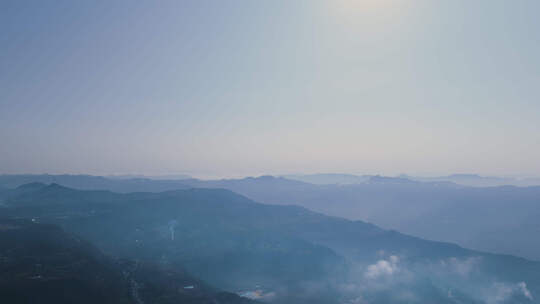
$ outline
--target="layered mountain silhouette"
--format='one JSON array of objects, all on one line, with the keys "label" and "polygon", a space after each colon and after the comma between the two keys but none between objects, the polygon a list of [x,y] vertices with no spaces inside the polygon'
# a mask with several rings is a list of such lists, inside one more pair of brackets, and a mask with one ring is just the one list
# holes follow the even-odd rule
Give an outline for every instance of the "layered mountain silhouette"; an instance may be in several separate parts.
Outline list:
[{"label": "layered mountain silhouette", "polygon": [[[489,254],[466,249],[453,244],[428,241],[381,228],[368,223],[327,216],[300,207],[267,205],[261,204],[227,190],[213,189],[194,189],[152,193],[132,193],[122,194],[105,191],[80,191],[55,184],[41,185],[33,184],[2,192],[3,207],[0,212],[3,217],[31,219],[35,222],[56,224],[69,232],[88,240],[107,255],[147,263],[160,263],[174,269],[182,269],[221,289],[231,291],[264,301],[279,303],[383,303],[537,303],[540,291],[540,263],[510,256]],[[287,180],[266,177],[266,181],[279,184]],[[255,183],[258,179],[248,179],[247,182]]]},{"label": "layered mountain silhouette", "polygon": [[108,190],[116,192],[137,192],[141,191],[150,192],[156,192],[179,189],[190,188],[189,186],[185,185],[179,180],[159,180],[148,178],[139,177],[135,178],[125,177],[107,177],[87,175],[52,175],[46,174],[40,175],[22,174],[20,175],[0,175],[0,187],[9,188],[15,188],[21,185],[36,182],[48,184],[53,183],[59,184],[77,189],[92,190]]},{"label": "layered mountain silhouette", "polygon": [[451,242],[475,249],[520,256],[540,261],[540,242],[533,241],[540,228],[540,187],[520,187],[510,186],[488,187],[468,187],[445,181],[421,182],[402,178],[370,177],[366,182],[358,184],[342,184],[318,185],[282,178],[263,177],[234,180],[217,180],[213,181],[185,180],[185,184],[195,187],[217,187],[229,189],[263,203],[285,205],[291,204],[300,206],[329,215],[370,222],[386,228],[433,240],[439,240]]},{"label": "layered mountain silhouette", "polygon": [[[0,187],[13,188],[29,182],[56,183],[73,188],[87,190],[101,189],[117,192],[155,192],[180,189],[199,188],[221,188],[228,189],[262,203],[284,205],[298,205],[328,215],[370,222],[386,228],[429,239],[456,243],[465,247],[491,252],[516,255],[540,261],[540,242],[533,241],[540,228],[540,204],[540,187],[520,187],[510,186],[488,187],[470,187],[443,180],[420,181],[411,177],[403,176],[397,178],[380,176],[361,176],[333,174],[306,176],[319,182],[341,181],[361,178],[362,182],[315,184],[279,177],[265,176],[254,178],[211,180],[186,179],[182,180],[165,180],[137,179],[115,180],[102,177],[83,175],[0,175]],[[473,175],[452,175],[458,178],[484,178]]]},{"label": "layered mountain silhouette", "polygon": [[[540,178],[523,178],[503,177],[489,176],[483,176],[476,174],[453,174],[445,176],[425,177],[402,174],[394,178],[396,178],[422,182],[449,182],[465,186],[483,187],[504,186],[512,185],[513,186],[536,186],[540,185]],[[288,179],[296,180],[314,184],[324,185],[337,184],[359,184],[367,182],[373,177],[378,177],[378,175],[360,175],[333,173],[323,173],[319,174],[308,174],[286,175],[282,176]]]}]

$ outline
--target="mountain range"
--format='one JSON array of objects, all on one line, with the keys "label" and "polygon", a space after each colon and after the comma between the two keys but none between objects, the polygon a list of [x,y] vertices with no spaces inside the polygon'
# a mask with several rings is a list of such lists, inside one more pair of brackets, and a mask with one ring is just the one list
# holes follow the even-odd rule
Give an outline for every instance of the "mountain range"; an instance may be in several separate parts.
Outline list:
[{"label": "mountain range", "polygon": [[[507,177],[487,176],[483,176],[476,174],[453,174],[445,176],[436,176],[432,177],[414,176],[402,174],[396,178],[406,179],[414,181],[429,182],[450,182],[465,186],[483,187],[504,186],[508,185],[525,187],[530,186],[540,186],[540,178],[529,177],[521,178]],[[283,175],[282,177],[289,179],[297,180],[309,183],[322,185],[329,184],[358,184],[368,182],[371,178],[379,175],[360,175],[333,173],[323,173],[321,174],[309,174]]]},{"label": "mountain range", "polygon": [[366,182],[358,184],[329,184],[317,185],[278,177],[264,176],[257,178],[206,181],[196,180],[183,180],[184,184],[194,187],[225,188],[246,196],[256,201],[268,204],[289,205],[297,205],[329,215],[370,222],[386,228],[429,239],[457,243],[465,247],[492,252],[522,256],[531,259],[540,260],[540,243],[533,241],[540,230],[540,186],[523,187],[509,186],[485,187],[470,187],[444,181],[421,182],[403,178],[372,176]]},{"label": "mountain range", "polygon": [[[470,250],[448,243],[429,241],[380,228],[369,223],[324,215],[298,206],[282,206],[261,204],[227,190],[198,188],[161,192],[116,193],[108,191],[82,191],[55,184],[33,183],[0,192],[3,206],[0,210],[0,216],[7,218],[26,218],[34,223],[58,225],[68,232],[90,242],[106,255],[145,264],[158,263],[172,269],[181,269],[213,286],[262,301],[277,303],[536,303],[540,294],[540,263],[506,255],[499,255]],[[280,183],[284,180],[266,177],[269,182]],[[258,179],[252,179],[247,182],[256,183]]]},{"label": "mountain range", "polygon": [[[328,215],[369,222],[387,229],[391,229],[428,239],[451,242],[469,248],[497,253],[516,255],[535,260],[540,260],[540,243],[532,241],[540,230],[540,204],[540,186],[523,187],[509,186],[485,187],[469,187],[446,181],[416,181],[406,177],[364,176],[365,181],[361,183],[339,184],[313,184],[281,177],[266,176],[237,179],[207,180],[190,179],[178,180],[155,180],[144,178],[117,180],[98,176],[80,175],[0,175],[0,187],[11,188],[30,182],[55,183],[78,189],[90,190],[101,189],[117,192],[155,192],[180,189],[199,188],[224,188],[243,195],[253,200],[267,204],[286,205],[298,205]],[[340,174],[328,174],[325,178],[341,178]]]}]

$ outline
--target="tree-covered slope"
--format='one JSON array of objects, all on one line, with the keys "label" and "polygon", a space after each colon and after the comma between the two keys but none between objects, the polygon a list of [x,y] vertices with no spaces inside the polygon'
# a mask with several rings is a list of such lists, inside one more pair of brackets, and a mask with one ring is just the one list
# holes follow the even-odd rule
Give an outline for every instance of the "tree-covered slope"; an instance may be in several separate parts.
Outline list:
[{"label": "tree-covered slope", "polygon": [[0,219],[0,302],[13,304],[22,303],[41,303],[45,304],[74,303],[137,303],[159,303],[166,304],[179,303],[208,304],[212,303],[233,304],[246,304],[252,302],[236,295],[217,291],[184,272],[173,271],[166,265],[125,260],[114,260],[102,254],[89,243],[64,231],[59,227],[49,224],[41,224],[27,220]]}]

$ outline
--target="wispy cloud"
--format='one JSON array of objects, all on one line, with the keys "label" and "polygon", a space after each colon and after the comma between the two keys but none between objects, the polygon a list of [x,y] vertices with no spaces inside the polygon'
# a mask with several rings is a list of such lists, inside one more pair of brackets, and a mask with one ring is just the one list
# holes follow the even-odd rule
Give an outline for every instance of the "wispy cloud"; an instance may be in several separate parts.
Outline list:
[{"label": "wispy cloud", "polygon": [[525,282],[513,283],[514,284],[497,282],[492,285],[491,288],[486,291],[485,301],[489,304],[497,304],[504,303],[510,299],[515,296],[521,296],[526,298],[532,302],[533,298]]}]

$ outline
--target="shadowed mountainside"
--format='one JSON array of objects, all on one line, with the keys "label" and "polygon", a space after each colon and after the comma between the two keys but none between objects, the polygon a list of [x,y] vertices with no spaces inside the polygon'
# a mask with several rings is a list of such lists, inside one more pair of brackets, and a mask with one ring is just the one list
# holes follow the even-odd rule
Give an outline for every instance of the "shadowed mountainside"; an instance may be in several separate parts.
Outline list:
[{"label": "shadowed mountainside", "polygon": [[117,303],[155,303],[170,304],[174,303],[211,304],[219,303],[226,304],[245,304],[253,302],[235,295],[218,291],[183,272],[173,271],[164,265],[125,260],[114,260],[104,255],[87,242],[64,231],[56,226],[48,224],[40,224],[27,220],[0,219],[0,302],[13,304],[22,303]]}]

